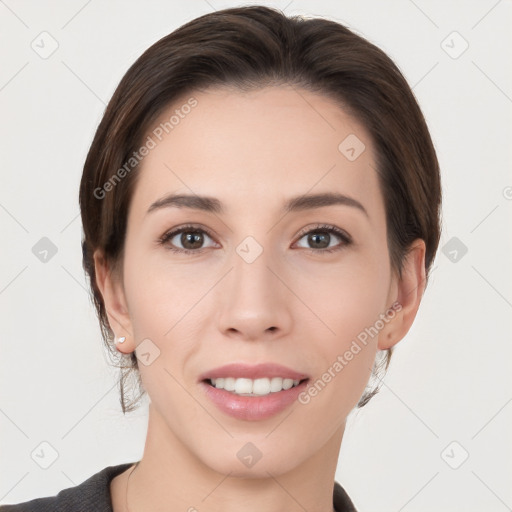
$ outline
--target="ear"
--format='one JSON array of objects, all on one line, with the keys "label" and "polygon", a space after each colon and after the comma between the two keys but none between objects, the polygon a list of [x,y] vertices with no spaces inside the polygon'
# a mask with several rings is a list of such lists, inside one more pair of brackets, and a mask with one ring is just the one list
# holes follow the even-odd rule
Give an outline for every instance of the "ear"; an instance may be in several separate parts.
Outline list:
[{"label": "ear", "polygon": [[390,287],[391,294],[390,297],[390,302],[397,304],[393,308],[395,314],[380,334],[378,344],[378,349],[383,350],[389,349],[405,337],[413,322],[419,308],[426,284],[425,271],[425,242],[421,239],[416,239],[411,245],[405,258],[402,273],[402,277],[395,276],[393,286]]},{"label": "ear", "polygon": [[118,344],[117,349],[124,353],[129,353],[135,351],[135,341],[133,335],[133,329],[129,314],[121,276],[110,268],[108,263],[102,252],[98,248],[93,255],[95,267],[96,278],[96,282],[104,301],[107,316],[109,324],[116,337],[126,336],[126,340],[122,345]]}]

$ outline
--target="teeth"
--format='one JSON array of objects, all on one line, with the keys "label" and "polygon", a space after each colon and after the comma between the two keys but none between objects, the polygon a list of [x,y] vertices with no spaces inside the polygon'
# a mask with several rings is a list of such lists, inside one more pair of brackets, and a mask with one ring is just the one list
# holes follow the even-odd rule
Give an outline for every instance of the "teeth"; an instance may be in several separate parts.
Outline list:
[{"label": "teeth", "polygon": [[300,381],[287,378],[273,377],[275,378],[261,378],[257,379],[237,378],[227,377],[229,378],[223,378],[211,379],[211,384],[216,388],[234,392],[236,394],[243,396],[262,396],[270,394],[272,392],[278,392],[298,385]]}]

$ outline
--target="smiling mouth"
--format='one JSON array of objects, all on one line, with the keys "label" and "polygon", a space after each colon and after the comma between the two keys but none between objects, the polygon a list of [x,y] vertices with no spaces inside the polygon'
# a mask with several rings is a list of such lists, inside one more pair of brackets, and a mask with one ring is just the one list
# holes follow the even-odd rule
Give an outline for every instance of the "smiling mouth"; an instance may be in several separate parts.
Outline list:
[{"label": "smiling mouth", "polygon": [[239,396],[259,397],[281,392],[298,386],[309,380],[308,378],[299,380],[277,377],[267,377],[255,379],[227,377],[224,378],[206,379],[202,381],[217,389],[221,389],[232,393]]}]

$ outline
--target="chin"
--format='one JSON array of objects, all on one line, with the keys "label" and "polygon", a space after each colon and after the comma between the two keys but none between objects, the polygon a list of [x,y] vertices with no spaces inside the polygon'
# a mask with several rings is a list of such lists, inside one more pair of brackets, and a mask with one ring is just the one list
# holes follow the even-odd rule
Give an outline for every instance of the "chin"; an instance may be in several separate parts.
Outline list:
[{"label": "chin", "polygon": [[298,453],[296,447],[291,449],[283,449],[282,443],[277,442],[274,446],[268,442],[244,442],[235,438],[232,449],[226,448],[219,452],[203,453],[201,458],[204,463],[216,472],[238,478],[269,478],[269,473],[274,476],[280,475],[291,471],[307,458],[307,454]]}]

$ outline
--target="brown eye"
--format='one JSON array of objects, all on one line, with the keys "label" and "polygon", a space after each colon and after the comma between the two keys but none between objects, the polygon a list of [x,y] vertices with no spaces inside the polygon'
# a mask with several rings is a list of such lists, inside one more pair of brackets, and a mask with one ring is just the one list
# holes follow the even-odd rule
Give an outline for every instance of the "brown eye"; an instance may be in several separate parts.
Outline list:
[{"label": "brown eye", "polygon": [[[183,227],[167,232],[160,238],[159,243],[166,246],[169,250],[180,253],[199,253],[206,247],[202,247],[207,239],[213,240],[204,229],[192,226],[183,226]],[[211,248],[214,245],[210,245]]]},{"label": "brown eye", "polygon": [[[330,253],[341,249],[346,246],[350,245],[352,242],[350,237],[345,232],[334,226],[328,225],[321,225],[323,226],[318,226],[302,234],[300,240],[306,239],[307,247],[304,247],[316,253]],[[337,239],[336,238],[342,242],[333,246],[329,244],[334,240]]]},{"label": "brown eye", "polygon": [[325,233],[314,232],[307,235],[308,243],[313,245],[317,249],[324,249],[328,247],[331,239],[331,234]]},{"label": "brown eye", "polygon": [[203,235],[198,231],[191,232],[190,230],[186,232],[182,232],[179,240],[185,249],[196,249],[200,248],[203,243]]}]

